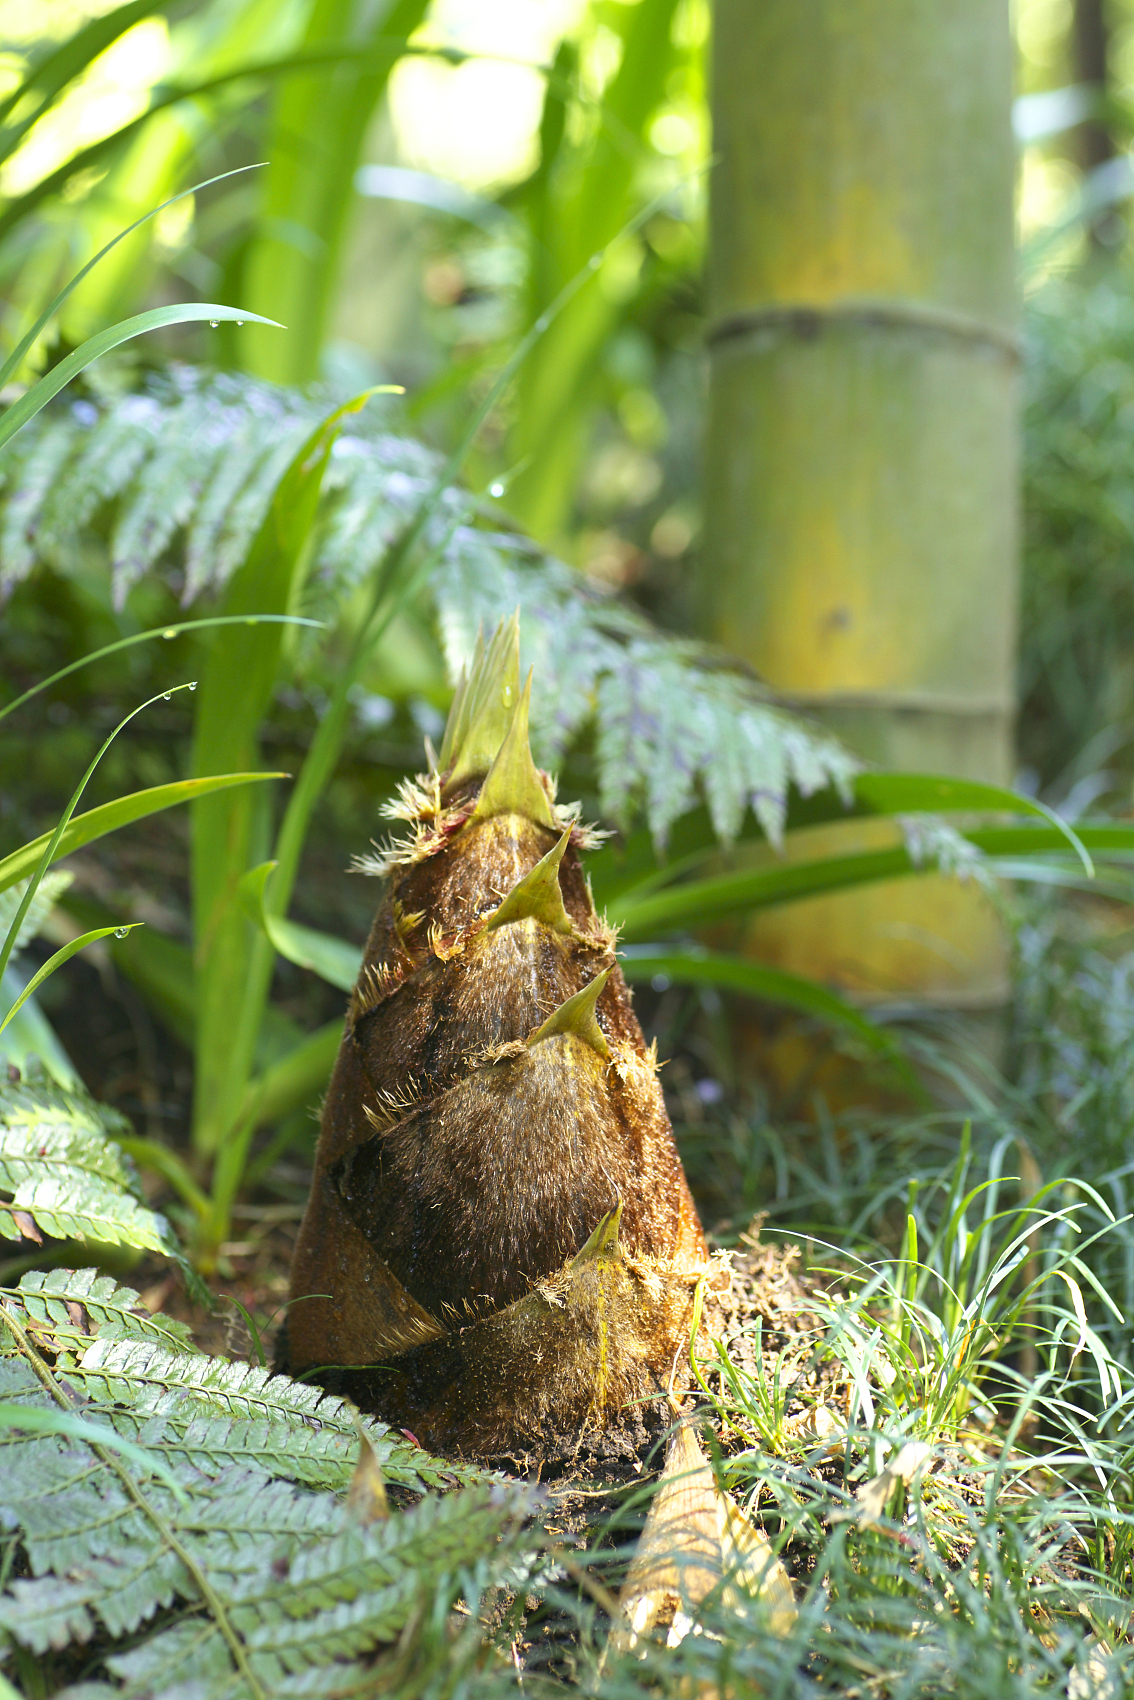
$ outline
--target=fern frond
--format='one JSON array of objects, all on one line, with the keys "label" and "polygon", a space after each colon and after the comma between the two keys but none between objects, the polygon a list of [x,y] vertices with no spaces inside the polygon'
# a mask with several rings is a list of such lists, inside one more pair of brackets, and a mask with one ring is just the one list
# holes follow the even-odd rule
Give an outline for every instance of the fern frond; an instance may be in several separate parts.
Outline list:
[{"label": "fern frond", "polygon": [[[429,1496],[384,1522],[361,1524],[333,1492],[300,1485],[303,1466],[269,1450],[268,1462],[216,1468],[189,1459],[190,1446],[169,1448],[170,1480],[140,1479],[104,1449],[40,1434],[22,1439],[7,1425],[0,1432],[0,1526],[19,1532],[26,1569],[0,1595],[0,1631],[36,1656],[99,1643],[98,1658],[119,1686],[81,1685],[77,1693],[172,1695],[180,1689],[209,1700],[265,1700],[284,1695],[375,1692],[381,1689],[381,1651],[422,1621],[440,1630],[459,1591],[526,1576],[530,1563],[521,1528],[536,1506],[532,1490],[486,1477],[443,1498]],[[290,1428],[357,1439],[342,1404],[302,1385],[190,1353],[175,1353],[152,1338],[129,1338],[148,1324],[127,1302],[131,1292],[86,1271],[56,1280],[49,1294],[43,1276],[0,1296],[0,1400],[14,1407],[80,1403],[88,1425],[104,1425],[128,1409],[144,1419],[163,1373],[162,1397],[179,1406],[206,1398],[223,1408],[227,1425],[244,1422],[250,1440],[264,1437],[270,1409]],[[401,1473],[418,1485],[442,1466],[370,1423],[371,1442],[391,1479],[397,1479],[398,1455],[414,1457],[418,1469]],[[104,1329],[93,1341],[67,1306]],[[354,1460],[335,1457],[343,1486]],[[66,1363],[48,1359],[66,1341]],[[76,1341],[86,1338],[87,1346],[76,1366]]]},{"label": "fern frond", "polygon": [[[470,657],[479,624],[489,630],[521,608],[525,666],[534,662],[541,687],[533,711],[533,748],[541,766],[552,767],[593,721],[603,809],[621,826],[643,811],[660,845],[677,817],[703,792],[721,840],[734,839],[749,808],[773,842],[782,832],[788,790],[846,789],[859,765],[834,738],[777,705],[769,692],[704,647],[663,633],[630,608],[588,586],[582,576],[513,534],[486,528],[480,505],[466,491],[448,489],[426,539],[441,552],[431,585],[446,657],[454,678]],[[141,395],[106,402],[92,424],[88,402],[25,430],[0,454],[0,596],[43,559],[65,572],[76,568],[98,509],[112,512],[109,564],[116,599],[178,549],[186,601],[222,586],[242,559],[267,509],[276,481],[298,444],[326,409],[326,399],[227,374],[210,377],[176,366]],[[310,611],[331,613],[376,566],[428,494],[442,462],[422,445],[386,432],[366,411],[337,440],[324,483],[319,541],[308,586]]]},{"label": "fern frond", "polygon": [[83,1238],[181,1256],[165,1219],[144,1202],[133,1165],[114,1138],[130,1129],[123,1118],[79,1089],[63,1088],[38,1070],[17,1081],[0,1081],[0,1193],[9,1194],[8,1205],[0,1204],[0,1237],[17,1238],[21,1236],[13,1212],[29,1214],[42,1232],[60,1238]]},{"label": "fern frond", "polygon": [[32,1271],[24,1275],[18,1288],[0,1288],[0,1298],[45,1342],[55,1357],[86,1349],[94,1335],[105,1340],[152,1340],[180,1352],[196,1352],[187,1323],[145,1309],[137,1292],[93,1268],[78,1270],[58,1269],[47,1272]]},{"label": "fern frond", "polygon": [[982,851],[954,827],[937,816],[926,814],[912,814],[897,817],[905,847],[915,868],[934,867],[941,873],[964,882],[969,879],[991,893],[998,892],[999,886],[996,871]]},{"label": "fern frond", "polygon": [[[108,1406],[116,1427],[128,1438],[137,1438],[165,1455],[187,1459],[205,1469],[214,1471],[230,1463],[257,1463],[279,1475],[314,1486],[342,1489],[349,1480],[358,1446],[351,1409],[316,1387],[248,1365],[192,1353],[177,1353],[151,1340],[98,1340],[94,1340],[67,1377],[87,1398]],[[469,1466],[438,1463],[383,1424],[367,1422],[367,1430],[384,1474],[392,1481],[413,1488],[482,1480],[485,1474]]]},{"label": "fern frond", "polygon": [[[13,954],[18,953],[36,937],[59,898],[72,882],[74,875],[66,869],[51,869],[44,875],[27,910],[13,944]],[[5,938],[23,899],[29,881],[22,881],[0,893],[0,943]]]}]

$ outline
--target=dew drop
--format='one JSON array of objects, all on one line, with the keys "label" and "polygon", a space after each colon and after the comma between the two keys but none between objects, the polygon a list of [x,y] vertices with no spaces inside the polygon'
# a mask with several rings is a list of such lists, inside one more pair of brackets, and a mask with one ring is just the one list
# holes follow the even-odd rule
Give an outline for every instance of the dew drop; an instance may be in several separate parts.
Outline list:
[{"label": "dew drop", "polygon": [[215,319],[209,320],[210,328],[218,328],[219,321]]},{"label": "dew drop", "polygon": [[188,683],[188,688],[190,692],[194,692],[197,687],[197,681],[192,681]]},{"label": "dew drop", "polygon": [[244,325],[244,320],[237,320],[236,323],[237,327],[240,328]]},{"label": "dew drop", "polygon": [[504,484],[500,481],[495,481],[490,485],[489,490],[490,495],[495,498],[499,498],[503,496],[505,489]]},{"label": "dew drop", "polygon": [[124,926],[115,929],[114,936],[119,939],[122,939],[128,936],[129,928]]},{"label": "dew drop", "polygon": [[168,691],[162,694],[165,701],[170,701],[172,693]]},{"label": "dew drop", "polygon": [[178,635],[176,629],[168,629],[161,634],[165,640],[171,640]]}]

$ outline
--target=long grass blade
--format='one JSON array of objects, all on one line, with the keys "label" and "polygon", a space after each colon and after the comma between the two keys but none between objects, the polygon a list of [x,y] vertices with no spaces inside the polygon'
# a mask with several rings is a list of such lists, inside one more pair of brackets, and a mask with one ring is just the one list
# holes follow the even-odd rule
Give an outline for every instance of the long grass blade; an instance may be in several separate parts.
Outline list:
[{"label": "long grass blade", "polygon": [[288,75],[292,73],[330,69],[349,61],[380,64],[386,55],[393,60],[405,53],[439,58],[450,63],[461,63],[470,56],[455,49],[410,44],[404,40],[381,38],[364,47],[342,44],[282,55],[274,59],[244,63],[193,83],[156,87],[146,110],[108,135],[86,146],[10,203],[0,218],[0,243],[44,201],[64,189],[71,180],[100,164],[108,153],[118,150],[157,114],[186,101],[198,101],[237,82]]},{"label": "long grass blade", "polygon": [[206,321],[214,325],[223,320],[242,324],[247,321],[274,325],[275,322],[244,310],[207,303],[192,303],[152,309],[107,328],[86,341],[44,375],[0,417],[0,447],[25,425],[69,382],[100,356],[128,341],[151,330],[174,324]]},{"label": "long grass blade", "polygon": [[[286,772],[246,772],[173,782],[135,792],[70,819],[55,845],[52,860],[69,854],[113,831],[171,807],[229,787],[289,778]],[[0,859],[0,893],[24,879],[35,867],[54,836],[46,833]]]},{"label": "long grass blade", "polygon": [[0,1034],[5,1029],[27,1000],[57,969],[87,945],[112,935],[121,937],[145,923],[137,922],[113,927],[96,929],[71,940],[52,955],[33,976],[0,1020]]},{"label": "long grass blade", "polygon": [[154,628],[118,640],[89,653],[55,672],[0,709],[0,720],[64,678],[107,656],[158,638],[171,640],[186,632],[195,632],[232,624],[253,625],[264,623],[292,624],[325,630],[325,622],[305,617],[285,614],[255,614],[207,617]]},{"label": "long grass blade", "polygon": [[174,687],[149,699],[132,710],[114,729],[99,749],[72,795],[63,814],[49,838],[38,863],[29,880],[27,888],[0,951],[0,977],[4,972],[25,915],[45,873],[57,854],[59,844],[86,787],[103,756],[119,733],[140,713],[158,700],[167,700],[176,691],[196,688],[191,684]]},{"label": "long grass blade", "polygon": [[97,253],[59,292],[0,366],[0,388],[6,383],[18,369],[22,360],[51,319],[87,275],[123,240],[166,208],[179,200],[221,181],[247,171],[259,169],[260,165],[248,165],[220,174],[179,192],[153,208],[120,232]]}]

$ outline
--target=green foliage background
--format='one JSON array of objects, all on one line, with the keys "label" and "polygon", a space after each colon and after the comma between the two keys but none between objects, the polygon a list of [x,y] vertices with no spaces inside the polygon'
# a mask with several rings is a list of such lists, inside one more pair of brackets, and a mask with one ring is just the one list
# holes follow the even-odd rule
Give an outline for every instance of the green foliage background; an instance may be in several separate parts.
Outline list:
[{"label": "green foliage background", "polygon": [[[407,177],[382,100],[405,56],[457,66],[462,53],[421,29],[423,3],[134,2],[121,8],[23,7],[0,88],[0,267],[9,347],[56,291],[116,232],[188,184],[266,159],[268,166],[211,184],[127,238],[51,316],[16,375],[25,386],[115,319],[164,308],[165,337],[99,364],[4,452],[0,519],[5,703],[68,662],[216,609],[325,622],[207,630],[106,653],[4,724],[0,920],[6,933],[64,798],[110,728],[148,696],[154,709],[110,747],[62,850],[190,796],[191,779],[269,766],[300,776],[287,804],[265,783],[195,794],[191,842],[172,824],[146,867],[44,888],[24,919],[4,1008],[50,947],[88,927],[157,1020],[197,1055],[194,1140],[139,1133],[87,1096],[35,998],[5,1035],[50,1068],[0,1085],[0,1235],[68,1239],[68,1260],[161,1250],[216,1262],[235,1198],[312,1137],[308,1113],[338,1041],[337,1002],[371,898],[338,877],[345,844],[361,851],[398,779],[419,764],[477,628],[521,607],[537,684],[539,754],[622,838],[591,861],[597,896],[619,922],[662,1049],[681,1048],[669,1093],[694,1184],[732,1234],[758,1210],[841,1260],[815,1363],[839,1361],[858,1390],[838,1467],[788,1430],[789,1362],[771,1379],[729,1341],[702,1367],[708,1404],[732,1447],[719,1469],[798,1562],[802,1615],[787,1639],[719,1600],[680,1648],[610,1656],[593,1584],[622,1576],[633,1507],[591,1535],[589,1594],[553,1546],[540,1497],[367,1428],[387,1479],[405,1494],[389,1523],[365,1524],[341,1500],[364,1444],[345,1409],[256,1365],[208,1357],[109,1275],[8,1265],[0,1305],[0,1671],[31,1694],[491,1693],[515,1688],[518,1646],[540,1645],[523,1691],[849,1693],[1121,1693],[1130,1689],[1132,1382],[1130,799],[1132,284],[1121,240],[1099,239],[1092,185],[1076,163],[1075,126],[1054,126],[1023,158],[1028,407],[1021,742],[1029,787],[1063,809],[1102,871],[1090,885],[1065,831],[1025,801],[873,774],[691,642],[683,586],[697,540],[707,7],[699,0],[596,0],[580,9],[549,61],[531,168],[486,192]],[[729,949],[749,907],[932,865],[985,882],[1029,879],[1004,905],[1018,947],[1017,993],[1000,1067],[949,1026],[871,1018]],[[878,1066],[881,1095],[912,1058],[944,1091],[935,1108],[841,1111],[805,1080],[786,1103],[738,1076],[720,992],[784,1003]],[[169,31],[165,70],[97,136],[77,124],[103,54],[153,25]],[[783,869],[768,842],[846,811],[902,818],[894,850]],[[1040,95],[1073,78],[1052,4],[1020,7],[1021,88]],[[879,1522],[863,1517],[861,1494],[911,1440],[934,1456],[919,1487],[893,1481]],[[175,298],[289,324],[179,328]],[[387,379],[411,392],[338,417],[346,399]],[[137,1165],[166,1186],[172,1223],[153,1209]],[[547,318],[526,363],[507,369],[523,333]],[[988,809],[1015,811],[1019,824],[972,825]]]}]

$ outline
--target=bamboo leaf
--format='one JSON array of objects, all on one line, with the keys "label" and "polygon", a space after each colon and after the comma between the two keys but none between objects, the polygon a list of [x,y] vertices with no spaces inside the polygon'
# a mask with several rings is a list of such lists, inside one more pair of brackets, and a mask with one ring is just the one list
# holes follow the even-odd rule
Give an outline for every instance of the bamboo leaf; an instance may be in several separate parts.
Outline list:
[{"label": "bamboo leaf", "polygon": [[942,776],[905,773],[864,773],[855,778],[855,796],[867,810],[884,814],[964,812],[999,812],[1039,817],[1053,827],[1078,856],[1088,877],[1094,872],[1091,858],[1073,828],[1044,803],[1005,788]]},{"label": "bamboo leaf", "polygon": [[607,914],[626,940],[641,939],[656,933],[698,926],[728,915],[919,871],[904,846],[894,848],[737,871],[677,885],[636,899],[631,895],[608,902]]}]

